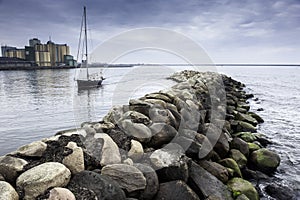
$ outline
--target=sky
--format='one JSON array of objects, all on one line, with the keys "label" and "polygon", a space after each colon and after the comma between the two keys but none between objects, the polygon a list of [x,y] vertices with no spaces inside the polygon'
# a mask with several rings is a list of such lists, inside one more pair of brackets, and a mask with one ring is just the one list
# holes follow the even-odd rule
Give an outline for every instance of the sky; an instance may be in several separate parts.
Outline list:
[{"label": "sky", "polygon": [[[140,29],[150,27],[165,29],[181,34],[198,44],[204,50],[214,63],[257,63],[300,64],[300,0],[175,0],[53,0],[0,0],[0,41],[1,45],[15,46],[21,48],[27,45],[30,38],[39,38],[44,44],[48,41],[50,36],[53,42],[67,44],[71,47],[71,54],[76,57],[77,53],[80,28],[84,4],[87,8],[89,45],[89,52],[94,51],[100,45],[120,34],[135,29]],[[136,63],[161,62],[178,62],[169,55],[169,59],[162,59],[168,57],[166,52],[159,54],[154,51],[144,51],[133,53],[118,61]],[[177,45],[183,45],[179,40]]]}]

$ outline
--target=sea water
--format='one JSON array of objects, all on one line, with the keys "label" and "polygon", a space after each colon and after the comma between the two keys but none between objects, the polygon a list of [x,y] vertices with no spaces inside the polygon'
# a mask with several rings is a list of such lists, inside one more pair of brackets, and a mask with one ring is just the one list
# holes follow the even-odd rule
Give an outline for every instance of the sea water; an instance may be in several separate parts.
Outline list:
[{"label": "sea water", "polygon": [[[79,127],[82,122],[89,121],[99,121],[109,110],[114,105],[128,104],[129,99],[140,97],[147,93],[162,90],[171,86],[175,83],[164,78],[184,68],[179,66],[158,66],[152,67],[140,66],[142,67],[118,68],[108,68],[102,69],[106,78],[100,88],[89,90],[78,90],[74,80],[75,74],[75,69],[57,70],[0,71],[0,155],[12,152],[22,145],[53,135],[60,130]],[[281,183],[293,189],[300,199],[300,180],[300,106],[300,67],[288,66],[282,67],[272,66],[228,67],[217,67],[218,71],[246,84],[246,91],[254,94],[257,101],[250,100],[251,109],[264,118],[265,122],[258,127],[258,131],[268,136],[274,143],[267,147],[279,153],[281,159],[281,164],[274,178]],[[93,73],[99,69],[91,69]],[[263,107],[263,111],[256,110]]]}]

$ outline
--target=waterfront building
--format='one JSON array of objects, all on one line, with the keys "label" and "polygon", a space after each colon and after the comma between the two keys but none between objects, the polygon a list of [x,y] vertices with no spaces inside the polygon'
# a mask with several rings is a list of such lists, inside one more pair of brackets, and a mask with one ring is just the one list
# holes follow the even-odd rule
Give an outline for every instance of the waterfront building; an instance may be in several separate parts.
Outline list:
[{"label": "waterfront building", "polygon": [[21,49],[14,48],[10,49],[7,49],[4,53],[4,57],[16,58],[25,59],[25,49]]}]

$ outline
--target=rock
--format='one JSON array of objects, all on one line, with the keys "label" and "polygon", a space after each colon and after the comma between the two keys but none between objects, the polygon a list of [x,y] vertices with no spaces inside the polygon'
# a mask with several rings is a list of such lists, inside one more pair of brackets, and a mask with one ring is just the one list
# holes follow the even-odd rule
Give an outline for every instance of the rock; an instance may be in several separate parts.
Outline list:
[{"label": "rock", "polygon": [[111,138],[110,136],[104,133],[97,133],[92,137],[87,139],[84,143],[88,152],[99,161],[102,166],[109,165],[107,164],[112,164],[121,163],[121,158],[118,146],[116,144]]},{"label": "rock", "polygon": [[263,123],[264,121],[259,115],[253,112],[248,112],[249,115],[257,120],[258,123]]},{"label": "rock", "polygon": [[148,142],[150,139],[152,135],[150,129],[145,125],[140,123],[136,123],[130,122],[132,121],[127,119],[122,121],[121,121],[120,125],[122,130],[128,135],[133,137],[140,142]]},{"label": "rock", "polygon": [[5,181],[5,180],[4,176],[0,173],[0,181]]},{"label": "rock", "polygon": [[214,162],[203,160],[204,161],[200,161],[199,164],[200,166],[213,175],[217,178],[224,183],[227,183],[229,177],[228,170],[223,166],[215,162]]},{"label": "rock", "polygon": [[235,160],[238,165],[240,169],[245,167],[247,164],[247,159],[240,151],[235,149],[231,149],[229,155],[233,160]]},{"label": "rock", "polygon": [[154,151],[150,156],[150,160],[153,167],[156,171],[158,175],[160,182],[165,182],[175,180],[182,180],[186,182],[188,177],[188,167],[186,158],[184,156],[184,152],[182,148],[182,147],[177,144],[173,143],[169,143],[169,144],[164,147],[164,148]]},{"label": "rock", "polygon": [[146,179],[146,186],[144,190],[140,196],[139,199],[147,200],[151,200],[155,196],[157,192],[159,187],[159,183],[157,175],[153,168],[152,168],[149,166],[142,164],[134,164],[134,166],[140,170],[143,174]]},{"label": "rock", "polygon": [[21,174],[17,179],[16,183],[17,187],[24,191],[24,199],[33,199],[38,196],[44,193],[48,188],[55,187],[62,187],[67,185],[71,177],[71,173],[69,169],[64,166],[63,164],[55,162],[47,162],[30,169]]},{"label": "rock", "polygon": [[174,96],[169,95],[171,94],[164,93],[158,92],[160,93],[153,93],[147,94],[146,93],[145,98],[150,99],[159,99],[164,101],[165,102],[172,103],[173,101]]},{"label": "rock", "polygon": [[141,113],[134,111],[128,111],[126,112],[125,112],[119,121],[124,121],[122,120],[128,119],[132,121],[134,123],[141,123],[147,126],[151,124],[152,122],[147,116]]},{"label": "rock", "polygon": [[177,133],[176,129],[171,126],[164,123],[154,123],[150,126],[151,134],[152,132],[152,137],[148,145],[148,146],[156,148],[160,147],[165,144],[169,143],[177,134]]},{"label": "rock", "polygon": [[6,181],[12,184],[15,184],[15,181],[20,171],[21,172],[23,170],[24,166],[28,164],[28,162],[20,158],[18,158],[10,156],[1,156],[0,159],[0,173],[2,174]]},{"label": "rock", "polygon": [[239,167],[235,160],[234,160],[231,158],[226,158],[220,161],[218,162],[225,167],[232,169],[233,169],[234,173],[233,175],[237,177],[242,177],[242,175]]},{"label": "rock", "polygon": [[95,128],[96,133],[105,133],[109,130],[115,128],[115,124],[114,124],[110,122],[105,122],[101,123],[97,123],[93,125],[94,130]]},{"label": "rock", "polygon": [[216,151],[221,158],[225,158],[230,148],[229,144],[229,140],[226,136],[225,133],[221,133],[219,138],[217,142],[214,147],[214,151]]},{"label": "rock", "polygon": [[234,137],[230,144],[230,147],[234,149],[236,149],[240,151],[242,153],[247,157],[249,154],[249,148],[247,144],[247,142],[246,142],[240,138],[236,137]]},{"label": "rock", "polygon": [[242,194],[240,195],[235,199],[238,200],[249,200],[249,199],[246,195]]},{"label": "rock", "polygon": [[260,146],[254,143],[248,143],[249,152],[252,153],[252,152],[257,150],[261,148]]},{"label": "rock", "polygon": [[253,141],[257,140],[257,138],[253,133],[249,132],[236,132],[238,133],[234,133],[233,135],[240,138],[246,142],[255,142]]},{"label": "rock", "polygon": [[67,187],[75,195],[77,200],[84,199],[93,200],[91,199],[98,200],[102,199],[111,200],[125,200],[126,198],[124,191],[123,191],[117,183],[110,178],[108,177],[95,172],[85,170],[74,175],[74,176],[70,181]]},{"label": "rock", "polygon": [[18,154],[23,156],[34,157],[41,157],[46,149],[47,149],[47,144],[41,141],[38,141],[25,145],[21,147],[16,151],[13,153]]},{"label": "rock", "polygon": [[257,169],[267,174],[274,172],[279,165],[280,163],[280,159],[279,155],[272,151],[264,148],[262,148],[260,149],[255,151],[251,153],[250,158],[250,160],[252,164]]},{"label": "rock", "polygon": [[69,190],[65,188],[57,187],[56,187],[52,189],[51,188],[49,198],[46,200],[76,200],[76,199],[73,193]]},{"label": "rock", "polygon": [[0,199],[3,200],[19,200],[19,196],[18,194],[12,186],[8,183],[4,181],[0,181]]},{"label": "rock", "polygon": [[128,156],[134,160],[136,161],[139,160],[143,157],[144,152],[143,147],[140,142],[139,142],[135,140],[131,140],[131,147],[129,151],[128,152]]},{"label": "rock", "polygon": [[241,113],[238,112],[235,117],[236,117],[236,120],[243,121],[244,121],[253,125],[254,126],[256,126],[258,124],[257,120],[250,115]]},{"label": "rock", "polygon": [[231,178],[233,179],[229,180],[227,184],[230,189],[231,187],[231,189],[233,193],[233,197],[235,198],[242,194],[246,195],[250,200],[259,200],[259,196],[258,193],[251,183],[241,178]]},{"label": "rock", "polygon": [[121,188],[125,190],[129,193],[136,192],[140,190],[144,190],[146,186],[146,179],[141,171],[136,168],[136,167],[124,164],[113,164],[111,165],[106,165],[106,166],[102,168],[101,173],[103,175],[105,175],[116,181],[120,186]]},{"label": "rock", "polygon": [[134,164],[131,158],[126,158],[128,159],[123,160],[123,164],[131,165],[132,166]]},{"label": "rock", "polygon": [[247,168],[242,169],[243,178],[247,179],[248,180],[257,180],[257,181],[261,180],[265,180],[270,179],[268,178],[270,177],[265,174],[259,171],[257,171],[251,170],[246,167]]},{"label": "rock", "polygon": [[231,193],[227,186],[225,185],[219,180],[214,176],[195,163],[193,161],[189,169],[189,176],[188,185],[196,192],[200,199],[217,199],[222,200],[224,199],[229,200],[233,200]]},{"label": "rock", "polygon": [[67,146],[68,148],[72,149],[73,152],[64,158],[62,162],[72,173],[73,174],[75,174],[79,172],[84,170],[85,169],[84,160],[84,156],[82,148],[78,147],[76,143],[74,142],[69,142]]},{"label": "rock", "polygon": [[190,200],[200,200],[200,199],[194,191],[184,182],[180,180],[178,181],[173,181],[160,184],[158,193],[154,199],[157,200],[185,200],[183,199]]},{"label": "rock", "polygon": [[231,124],[233,129],[236,131],[234,132],[255,132],[257,131],[256,126],[255,128],[252,124],[242,121],[237,121],[237,125],[235,125]]},{"label": "rock", "polygon": [[192,158],[198,158],[198,155],[200,150],[202,146],[202,145],[195,141],[195,140],[182,136],[178,136],[180,137],[176,137],[172,142],[173,142],[180,145],[185,151],[186,155]]},{"label": "rock", "polygon": [[140,100],[130,99],[129,102],[129,109],[133,111],[136,111],[143,114],[147,116],[149,116],[149,110],[153,105],[150,103],[148,103],[144,101]]},{"label": "rock", "polygon": [[285,200],[289,199],[291,200],[295,199],[296,200],[294,193],[294,192],[291,188],[284,185],[275,183],[271,183],[265,187],[265,191],[272,197],[278,200]]}]

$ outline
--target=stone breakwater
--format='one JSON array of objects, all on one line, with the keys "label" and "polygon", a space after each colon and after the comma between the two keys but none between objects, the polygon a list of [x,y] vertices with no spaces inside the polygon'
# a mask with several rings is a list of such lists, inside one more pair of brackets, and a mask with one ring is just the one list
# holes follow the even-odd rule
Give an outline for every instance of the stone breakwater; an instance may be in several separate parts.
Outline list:
[{"label": "stone breakwater", "polygon": [[50,199],[79,199],[143,199],[148,200],[173,199],[224,199],[255,200],[260,198],[260,193],[252,183],[261,179],[266,179],[273,174],[280,163],[279,156],[265,147],[271,142],[264,135],[257,132],[257,125],[264,120],[256,114],[249,111],[250,107],[246,100],[254,96],[243,91],[245,85],[226,76],[208,72],[183,71],[170,77],[178,83],[169,89],[145,95],[139,99],[131,99],[128,105],[113,107],[105,117],[100,122],[87,122],[82,124],[82,128],[57,132],[55,136],[23,146],[17,150],[0,158],[0,199]]}]

